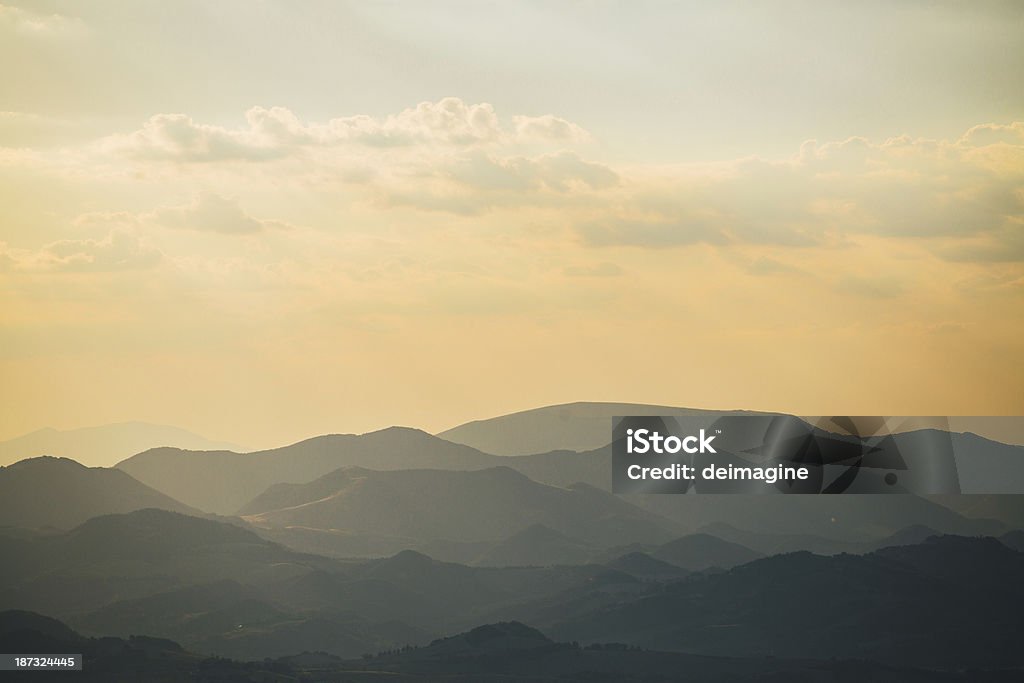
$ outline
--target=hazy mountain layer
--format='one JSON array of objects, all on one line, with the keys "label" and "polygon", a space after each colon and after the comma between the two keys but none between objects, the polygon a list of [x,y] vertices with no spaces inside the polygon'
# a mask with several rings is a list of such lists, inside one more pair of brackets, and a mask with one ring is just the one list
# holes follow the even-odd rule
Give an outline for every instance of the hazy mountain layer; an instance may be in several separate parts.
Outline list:
[{"label": "hazy mountain layer", "polygon": [[[623,403],[577,402],[543,407],[466,423],[439,433],[442,438],[471,446],[485,452],[501,455],[526,455],[561,450],[587,451],[599,448],[610,443],[611,418],[615,416],[631,416],[654,415],[673,416],[692,428],[706,427],[716,419],[728,415],[765,415],[778,414],[753,411],[696,409],[646,404]],[[948,431],[958,434],[968,432],[1002,444],[1024,445],[1024,417],[948,417]]]},{"label": "hazy mountain layer", "polygon": [[275,483],[306,483],[342,467],[357,466],[380,470],[390,470],[430,468],[458,470],[481,469],[499,464],[501,459],[462,445],[452,443],[418,430],[396,427],[362,435],[329,435],[312,438],[286,447],[243,454],[227,451],[188,451],[170,448],[159,448],[140,453],[118,464],[117,468],[176,499],[202,510],[219,514],[232,514]]},{"label": "hazy mountain layer", "polygon": [[700,571],[713,568],[726,569],[758,559],[762,554],[744,546],[704,533],[684,536],[661,545],[632,544],[628,546],[610,549],[605,557],[613,557],[632,552],[642,552],[658,560],[692,571]]},{"label": "hazy mountain layer", "polygon": [[585,641],[616,640],[651,648],[724,655],[745,652],[748,656],[811,657],[851,657],[936,667],[981,666],[1018,666],[1024,662],[1019,635],[1024,627],[1024,589],[1019,580],[1024,573],[1024,556],[991,538],[975,539],[948,537],[934,538],[924,544],[888,548],[862,556],[846,555],[823,557],[804,552],[777,556],[743,565],[721,574],[693,578],[669,585],[663,591],[611,608],[606,607],[570,618],[550,631],[562,638]]},{"label": "hazy mountain layer", "polygon": [[602,490],[583,484],[562,488],[537,483],[511,468],[501,467],[475,471],[415,470],[380,472],[358,468],[343,468],[307,484],[277,484],[241,509],[240,513],[254,525],[280,529],[293,527],[395,538],[404,543],[422,544],[435,539],[468,542],[505,538],[538,523],[576,540],[602,547],[633,541],[665,542],[678,531],[672,522],[640,509]]},{"label": "hazy mountain layer", "polygon": [[685,419],[686,424],[705,428],[724,415],[755,414],[749,411],[725,411],[701,410],[645,404],[579,402],[544,407],[467,423],[439,433],[446,440],[471,446],[485,452],[501,455],[528,455],[560,450],[588,451],[600,448],[610,443],[611,421],[614,416],[639,415],[673,416]]},{"label": "hazy mountain layer", "polygon": [[67,530],[97,515],[126,512],[144,508],[157,508],[180,512],[197,512],[179,502],[139,482],[123,471],[103,468],[88,468],[67,458],[39,457],[22,461],[6,467],[0,467],[0,525],[36,529],[48,527]]},{"label": "hazy mountain layer", "polygon": [[[161,491],[203,510],[231,515],[276,483],[306,484],[342,466],[351,465],[383,470],[431,468],[455,470],[480,470],[504,464],[539,482],[564,488],[580,481],[606,490],[610,485],[610,448],[581,453],[563,451],[519,457],[494,456],[413,430],[394,428],[366,435],[320,437],[272,451],[249,454],[155,449],[122,462],[119,467]],[[622,496],[627,501],[677,523],[682,531],[696,532],[710,524],[722,524],[759,533],[812,537],[859,543],[878,541],[910,525],[926,526],[943,533],[1002,533],[998,523],[967,519],[942,505],[911,495],[875,496],[782,496],[754,497],[737,495],[677,496]],[[314,531],[294,527],[288,538],[273,531],[273,538],[310,551],[359,556],[389,554],[403,548],[418,548],[417,538],[382,540],[378,533],[362,533],[357,525],[323,525],[318,521]],[[994,517],[1011,525],[1024,524],[1024,497],[996,496],[1000,500],[988,506]],[[841,544],[802,546],[827,553]],[[485,540],[491,543],[510,534],[499,529],[499,535]],[[457,540],[459,535],[441,533],[437,539]],[[962,496],[942,502],[960,505]],[[332,529],[326,538],[322,530]]]},{"label": "hazy mountain layer", "polygon": [[176,427],[138,422],[123,423],[68,430],[46,428],[5,441],[0,442],[0,466],[39,456],[50,456],[70,458],[90,467],[109,467],[130,456],[148,449],[163,446],[197,450],[238,449],[236,445],[215,441]]},{"label": "hazy mountain layer", "polygon": [[147,631],[152,635],[177,639],[200,651],[243,657],[301,652],[303,642],[340,655],[356,656],[367,650],[418,642],[478,623],[480,615],[499,614],[510,606],[535,601],[543,603],[580,585],[593,589],[637,582],[630,574],[598,566],[507,569],[475,568],[443,563],[410,551],[380,560],[345,562],[290,551],[239,526],[157,510],[142,510],[128,514],[97,517],[65,534],[29,539],[0,538],[0,609],[23,609],[54,615],[90,632],[123,635]]}]

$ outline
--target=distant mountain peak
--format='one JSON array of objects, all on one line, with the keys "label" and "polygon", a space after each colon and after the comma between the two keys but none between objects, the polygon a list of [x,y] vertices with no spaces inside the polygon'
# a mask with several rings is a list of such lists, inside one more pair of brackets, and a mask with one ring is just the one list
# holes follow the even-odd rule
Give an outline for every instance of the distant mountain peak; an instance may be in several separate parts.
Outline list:
[{"label": "distant mountain peak", "polygon": [[432,558],[422,553],[409,549],[401,551],[390,557],[378,561],[378,564],[398,568],[418,568],[432,566],[437,562]]},{"label": "distant mountain peak", "polygon": [[65,467],[75,469],[90,469],[76,460],[63,456],[41,455],[28,458],[18,461],[6,466],[9,469],[53,468],[60,467]]},{"label": "distant mountain peak", "polygon": [[139,482],[127,473],[120,470],[86,466],[68,457],[41,456],[23,460],[6,467],[0,467],[0,518],[7,525],[33,529],[49,527],[67,530],[97,515],[126,512],[144,508],[159,508],[181,512],[197,512],[187,506]]}]

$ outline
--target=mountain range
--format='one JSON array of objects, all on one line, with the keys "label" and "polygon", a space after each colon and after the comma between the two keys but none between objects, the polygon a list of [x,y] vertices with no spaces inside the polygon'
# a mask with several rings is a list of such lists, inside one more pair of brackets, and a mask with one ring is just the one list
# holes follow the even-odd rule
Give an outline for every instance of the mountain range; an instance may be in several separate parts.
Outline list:
[{"label": "mountain range", "polygon": [[68,532],[35,539],[0,539],[0,552],[9,560],[0,567],[0,607],[56,616],[88,634],[126,636],[139,633],[176,640],[197,651],[250,659],[320,649],[344,658],[364,652],[427,644],[431,639],[484,623],[514,620],[534,625],[557,639],[584,643],[620,642],[643,648],[718,656],[767,656],[819,659],[845,657],[942,668],[1022,665],[1018,643],[1024,617],[1023,555],[992,538],[933,537],[920,544],[890,547],[863,555],[817,556],[806,552],[778,555],[711,572],[670,571],[669,563],[635,552],[602,564],[524,568],[471,567],[441,562],[408,550],[384,559],[342,561],[291,551],[232,524],[156,510],[98,517]]},{"label": "mountain range", "polygon": [[476,542],[505,538],[538,523],[572,539],[600,547],[636,542],[665,542],[680,531],[674,523],[623,501],[607,492],[582,483],[563,488],[538,483],[511,468],[499,467],[471,471],[441,470],[403,470],[382,472],[360,468],[342,468],[306,484],[275,484],[238,511],[242,518],[259,528],[318,530],[335,536],[341,543],[349,535],[394,539],[396,550],[437,540]]},{"label": "mountain range", "polygon": [[120,470],[103,468],[88,468],[71,459],[48,457],[30,458],[5,467],[0,467],[0,525],[30,529],[68,529],[98,515],[151,508],[198,514],[195,510],[141,483]]},{"label": "mountain range", "polygon": [[[553,679],[567,683],[584,683],[605,678],[627,683],[685,681],[692,683],[721,683],[725,681],[799,681],[803,683],[832,683],[836,681],[924,683],[1006,683],[1017,680],[1015,671],[940,672],[850,660],[817,661],[770,658],[719,658],[642,650],[615,643],[587,645],[554,641],[536,629],[515,621],[487,624],[417,647],[403,647],[350,659],[309,651],[290,656],[245,662],[193,653],[172,640],[147,636],[86,638],[57,620],[26,611],[0,611],[0,639],[19,652],[76,652],[85,654],[84,670],[69,675],[90,683],[133,683],[143,679],[158,682],[192,681],[200,683],[291,683],[298,680],[308,683],[350,681],[373,683],[440,683],[467,679],[481,683],[550,683]],[[45,681],[67,679],[66,672],[31,672],[24,680]]]},{"label": "mountain range", "polygon": [[[190,450],[166,446],[144,450],[110,468],[85,466],[68,458],[32,457],[0,469],[0,638],[78,648],[89,657],[92,680],[133,680],[129,661],[167,672],[167,680],[391,680],[594,680],[597,672],[612,680],[691,680],[1011,680],[1023,665],[1018,634],[1024,631],[1023,498],[1014,495],[870,496],[613,495],[610,491],[610,415],[677,412],[681,420],[711,423],[725,413],[622,404],[571,404],[465,425],[439,435],[398,427],[360,435],[326,435],[268,451]],[[985,462],[1016,478],[1024,449],[964,433],[949,437]]]},{"label": "mountain range", "polygon": [[140,422],[121,423],[66,430],[45,428],[14,438],[0,442],[0,466],[39,456],[50,456],[71,458],[86,466],[95,467],[109,467],[130,456],[153,447],[166,446],[197,450],[240,449],[237,445],[209,439],[178,427]]}]

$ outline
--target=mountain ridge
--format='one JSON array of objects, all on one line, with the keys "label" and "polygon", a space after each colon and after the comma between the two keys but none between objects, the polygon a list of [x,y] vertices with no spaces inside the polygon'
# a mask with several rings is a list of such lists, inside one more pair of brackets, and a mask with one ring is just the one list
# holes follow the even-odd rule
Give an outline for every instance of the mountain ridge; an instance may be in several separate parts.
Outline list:
[{"label": "mountain ridge", "polygon": [[126,512],[147,508],[158,508],[188,514],[200,514],[198,511],[140,482],[121,470],[97,467],[88,467],[68,458],[49,456],[32,457],[0,468],[0,518],[3,524],[31,529],[48,528],[69,529],[93,517],[105,514]]}]

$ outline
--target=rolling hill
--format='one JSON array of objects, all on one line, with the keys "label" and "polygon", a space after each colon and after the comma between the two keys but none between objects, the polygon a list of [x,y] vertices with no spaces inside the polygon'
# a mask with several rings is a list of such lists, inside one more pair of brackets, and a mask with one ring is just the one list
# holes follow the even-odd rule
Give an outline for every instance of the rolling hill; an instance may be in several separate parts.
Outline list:
[{"label": "rolling hill", "polygon": [[95,516],[113,513],[121,513],[146,508],[156,508],[185,513],[197,513],[193,509],[139,482],[123,471],[103,468],[89,468],[67,458],[38,457],[24,460],[0,469],[0,525],[33,529],[46,528],[69,529]]},{"label": "rolling hill", "polygon": [[560,450],[587,451],[598,449],[610,443],[611,417],[626,415],[672,415],[683,419],[697,428],[706,427],[723,415],[754,414],[748,411],[725,411],[703,410],[644,404],[619,403],[578,402],[538,408],[487,419],[474,421],[440,432],[438,436],[449,441],[471,446],[484,452],[507,456],[537,454]]},{"label": "rolling hill", "polygon": [[605,547],[630,541],[651,542],[668,541],[674,534],[675,524],[638,508],[604,491],[581,483],[565,489],[537,483],[509,467],[470,471],[430,470],[373,471],[360,468],[343,468],[307,484],[277,484],[240,509],[240,514],[255,526],[282,529],[294,527],[396,538],[404,543],[424,543],[436,539],[469,542],[504,538],[538,524],[582,542]]},{"label": "rolling hill", "polygon": [[747,656],[862,658],[893,663],[942,667],[968,667],[1018,666],[1023,662],[1018,637],[1024,625],[1024,592],[1018,579],[1024,570],[1024,556],[991,538],[970,538],[943,536],[918,545],[891,547],[861,556],[842,554],[827,558],[804,552],[781,555],[745,564],[726,572],[669,584],[663,592],[580,615],[549,629],[558,637],[586,642],[616,640],[643,647],[722,656],[743,653]]},{"label": "rolling hill", "polygon": [[414,429],[393,427],[362,435],[329,435],[316,437],[284,447],[244,454],[228,451],[189,451],[171,448],[151,449],[120,462],[117,467],[150,486],[201,510],[230,516],[270,486],[279,483],[306,483],[342,467],[355,466],[383,470],[431,468],[461,470],[494,467],[501,459],[459,444],[455,444]]},{"label": "rolling hill", "polygon": [[726,569],[758,559],[762,554],[742,545],[724,540],[706,533],[698,533],[684,536],[660,545],[633,544],[620,548],[614,548],[607,551],[607,556],[613,557],[629,552],[642,552],[660,561],[694,572],[715,568]]},{"label": "rolling hill", "polygon": [[[87,638],[59,621],[27,611],[0,611],[0,639],[22,652],[75,652],[84,654],[83,670],[69,675],[79,682],[106,683],[137,681],[172,682],[176,681],[290,683],[294,681],[345,681],[372,683],[434,683],[457,680],[491,683],[515,681],[519,683],[585,683],[603,679],[632,683],[680,681],[680,671],[690,683],[773,681],[799,681],[803,683],[832,683],[836,681],[924,683],[1010,683],[1017,672],[982,671],[938,672],[859,661],[820,661],[767,658],[714,658],[676,653],[645,651],[613,643],[581,647],[575,643],[557,643],[536,629],[515,621],[490,623],[416,647],[394,648],[350,660],[319,651],[305,651],[287,656],[246,662],[197,654],[168,639],[149,636]],[[63,680],[68,674],[26,673],[25,680]]]},{"label": "rolling hill", "polygon": [[45,428],[0,443],[0,465],[5,465],[29,458],[41,456],[50,456],[70,458],[90,467],[109,467],[130,456],[151,448],[165,446],[197,450],[240,449],[237,445],[215,441],[176,427],[140,422],[127,422],[114,424],[67,430]]}]

